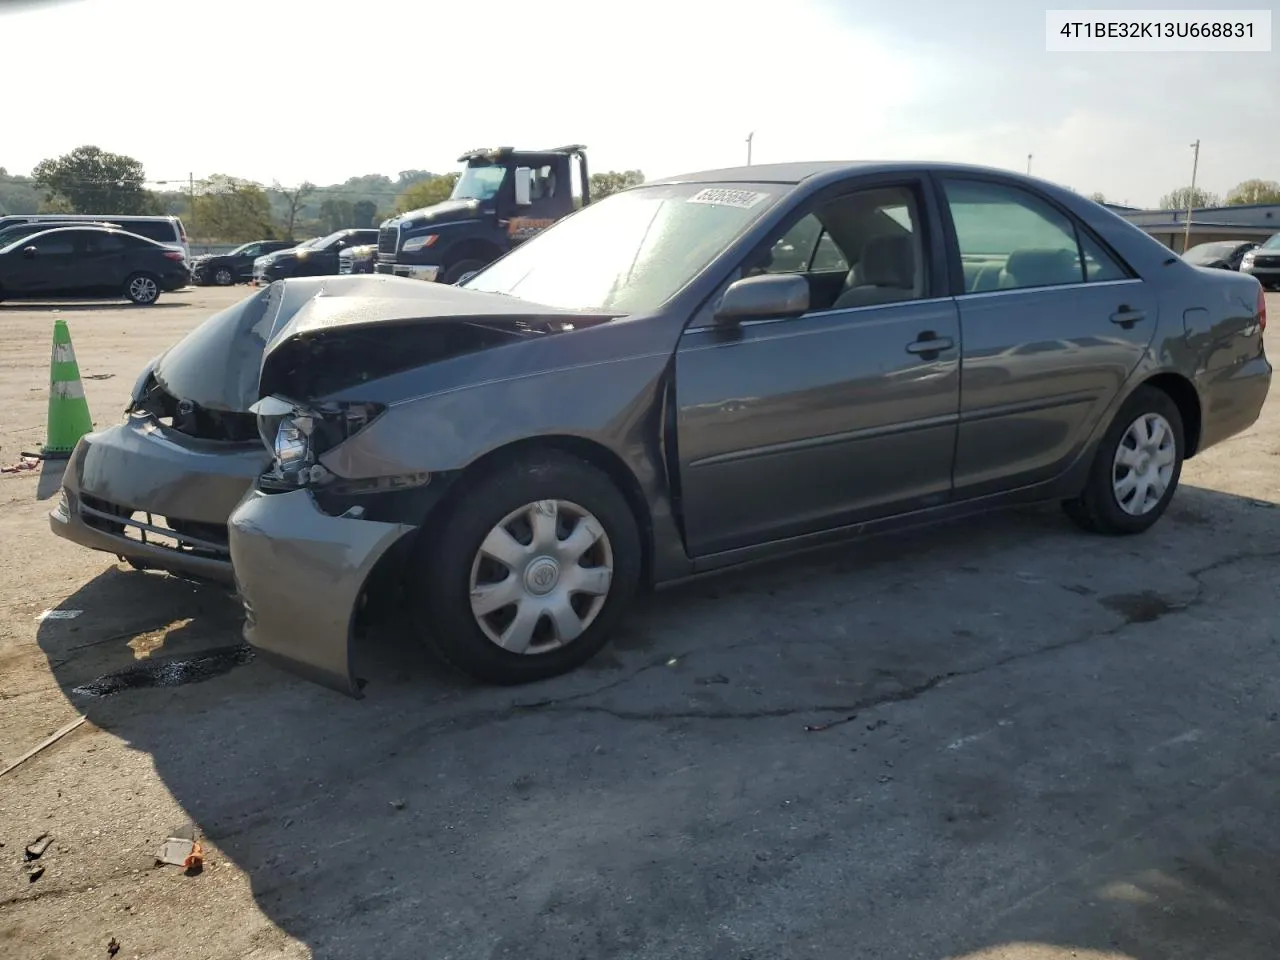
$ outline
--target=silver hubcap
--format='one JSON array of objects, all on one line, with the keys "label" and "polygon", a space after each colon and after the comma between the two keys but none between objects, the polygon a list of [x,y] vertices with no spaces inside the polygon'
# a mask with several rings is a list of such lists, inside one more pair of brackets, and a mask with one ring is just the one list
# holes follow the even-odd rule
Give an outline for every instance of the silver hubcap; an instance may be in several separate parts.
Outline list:
[{"label": "silver hubcap", "polygon": [[544,500],[525,505],[505,517],[485,536],[471,567],[470,598],[474,619],[491,642],[515,654],[539,654],[564,646],[579,637],[597,617],[609,594],[613,569],[613,556],[610,541],[598,519],[580,506],[565,500]]},{"label": "silver hubcap", "polygon": [[1146,413],[1135,420],[1124,433],[1116,452],[1113,464],[1113,489],[1118,504],[1127,513],[1134,516],[1144,516],[1162,500],[1172,481],[1177,452],[1174,434],[1170,424],[1160,414]]},{"label": "silver hubcap", "polygon": [[158,291],[156,283],[148,277],[135,277],[130,284],[130,294],[132,299],[141,302],[149,302],[155,298]]},{"label": "silver hubcap", "polygon": [[230,272],[224,268],[217,271],[215,278],[216,283],[220,285],[230,285],[232,278]]}]

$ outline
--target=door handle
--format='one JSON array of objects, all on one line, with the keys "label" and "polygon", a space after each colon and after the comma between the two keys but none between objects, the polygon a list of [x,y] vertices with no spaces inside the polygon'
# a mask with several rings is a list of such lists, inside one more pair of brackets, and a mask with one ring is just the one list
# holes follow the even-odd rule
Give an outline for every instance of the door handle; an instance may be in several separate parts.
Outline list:
[{"label": "door handle", "polygon": [[1132,309],[1127,305],[1121,305],[1117,312],[1110,315],[1110,321],[1117,324],[1126,329],[1132,328],[1135,323],[1144,319],[1146,315],[1145,311]]},{"label": "door handle", "polygon": [[926,331],[921,333],[916,341],[907,344],[906,350],[913,354],[934,354],[953,348],[954,342],[951,338],[939,337],[932,331]]}]

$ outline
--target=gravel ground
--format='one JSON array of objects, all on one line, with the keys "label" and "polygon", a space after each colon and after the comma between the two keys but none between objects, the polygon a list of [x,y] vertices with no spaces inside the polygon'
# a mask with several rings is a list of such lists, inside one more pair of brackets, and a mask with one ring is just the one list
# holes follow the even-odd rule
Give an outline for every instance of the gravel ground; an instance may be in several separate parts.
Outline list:
[{"label": "gravel ground", "polygon": [[[7,548],[0,597],[0,768],[80,713],[89,721],[0,781],[0,954],[20,958],[104,957],[114,937],[120,958],[580,958],[1092,960],[1274,960],[1280,897],[1280,653],[1275,625],[1280,602],[1280,417],[1273,401],[1255,428],[1189,463],[1171,513],[1145,537],[1113,541],[1079,534],[1052,508],[1024,510],[834,549],[669,591],[637,613],[615,646],[575,675],[508,691],[475,687],[435,665],[395,632],[369,645],[367,699],[354,702],[225,651],[239,642],[238,608],[227,591],[136,571],[52,537],[46,526],[58,473],[0,476],[0,537]],[[100,425],[117,416],[143,363],[245,288],[169,294],[155,308],[0,305],[0,459],[7,466],[43,441],[52,319],[68,319],[91,409]],[[212,651],[198,682],[154,684],[95,699],[72,691],[111,672]],[[160,841],[187,822],[197,825],[207,857],[199,876],[153,862]],[[23,848],[46,831],[54,839],[30,880]],[[44,609],[82,610],[75,619],[37,619]]]}]

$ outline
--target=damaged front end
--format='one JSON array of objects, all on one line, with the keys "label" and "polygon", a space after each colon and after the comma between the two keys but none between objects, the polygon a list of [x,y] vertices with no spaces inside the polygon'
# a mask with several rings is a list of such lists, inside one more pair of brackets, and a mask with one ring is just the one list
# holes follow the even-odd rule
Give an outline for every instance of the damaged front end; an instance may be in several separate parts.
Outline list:
[{"label": "damaged front end", "polygon": [[[399,587],[415,536],[465,463],[436,458],[439,469],[424,469],[425,451],[440,450],[447,436],[396,429],[396,414],[420,399],[424,392],[475,383],[486,365],[472,358],[509,357],[512,371],[522,362],[500,348],[534,342],[610,318],[537,314],[541,309],[506,298],[399,280],[423,291],[401,300],[342,304],[317,297],[270,343],[261,369],[261,400],[253,406],[262,443],[271,451],[271,463],[231,515],[229,540],[237,587],[245,607],[245,639],[268,660],[342,693],[359,698],[363,684],[353,672],[352,643],[358,620],[381,584]],[[362,443],[374,432],[392,441],[368,447]],[[494,413],[477,407],[475,419],[482,424]],[[441,428],[454,434],[469,428],[464,422]]]}]

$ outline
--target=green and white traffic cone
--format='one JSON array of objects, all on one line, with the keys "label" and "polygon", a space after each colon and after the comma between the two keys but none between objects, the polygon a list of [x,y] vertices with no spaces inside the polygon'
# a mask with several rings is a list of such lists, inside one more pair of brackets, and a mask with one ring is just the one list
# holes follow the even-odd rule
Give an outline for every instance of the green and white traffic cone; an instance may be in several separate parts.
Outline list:
[{"label": "green and white traffic cone", "polygon": [[51,363],[51,372],[46,441],[39,454],[45,459],[65,459],[69,457],[81,437],[92,431],[93,426],[66,320],[57,319],[54,326]]}]

